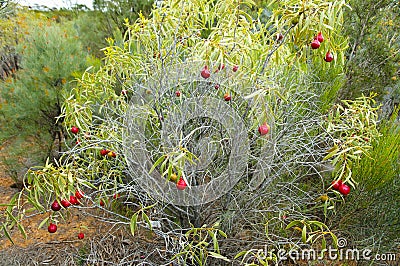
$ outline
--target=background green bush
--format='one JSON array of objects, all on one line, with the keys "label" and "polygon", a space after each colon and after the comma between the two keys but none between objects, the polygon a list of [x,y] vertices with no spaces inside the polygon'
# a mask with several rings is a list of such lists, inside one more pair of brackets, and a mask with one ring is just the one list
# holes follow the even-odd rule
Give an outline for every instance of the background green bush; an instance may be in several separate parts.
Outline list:
[{"label": "background green bush", "polygon": [[[2,84],[0,93],[1,105],[1,132],[0,139],[22,144],[11,145],[4,155],[8,163],[12,167],[11,172],[20,172],[19,168],[23,167],[23,169],[42,164],[47,157],[53,158],[58,157],[57,153],[61,151],[64,139],[62,120],[57,119],[61,113],[61,107],[69,90],[73,87],[74,79],[82,74],[87,65],[86,58],[88,54],[83,48],[76,31],[69,23],[61,24],[40,15],[20,14],[17,20],[24,34],[18,38],[18,45],[14,48],[21,58],[20,69],[13,77],[8,77]],[[20,162],[26,154],[30,158],[28,162]],[[30,145],[29,153],[24,145]]]}]

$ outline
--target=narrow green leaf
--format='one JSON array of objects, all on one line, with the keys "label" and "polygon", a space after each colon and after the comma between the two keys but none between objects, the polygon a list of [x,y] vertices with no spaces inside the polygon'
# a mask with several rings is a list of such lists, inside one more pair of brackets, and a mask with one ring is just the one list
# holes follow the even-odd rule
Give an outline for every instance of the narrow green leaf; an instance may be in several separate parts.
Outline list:
[{"label": "narrow green leaf", "polygon": [[47,218],[43,219],[43,221],[39,224],[38,229],[40,229],[46,222],[47,224],[47,222],[49,219],[49,217],[45,217]]},{"label": "narrow green leaf", "polygon": [[332,238],[334,247],[337,248],[338,246],[338,241],[337,236],[333,233],[331,232],[330,234]]},{"label": "narrow green leaf", "polygon": [[215,258],[225,260],[223,261],[231,262],[231,260],[230,260],[226,257],[220,254],[213,252],[210,251],[208,252],[210,256]]},{"label": "narrow green leaf", "polygon": [[173,165],[171,164],[169,164],[168,169],[168,174],[167,179],[170,180],[172,173],[173,169]]},{"label": "narrow green leaf", "polygon": [[328,226],[321,222],[317,221],[311,221],[310,224],[315,225],[316,225],[321,228],[321,230],[324,228],[328,229]]},{"label": "narrow green leaf", "polygon": [[225,232],[221,230],[218,230],[218,233],[225,238],[227,238],[227,236]]},{"label": "narrow green leaf", "polygon": [[236,259],[240,257],[248,254],[250,252],[248,251],[244,250],[246,251],[242,251],[235,255],[234,259]]},{"label": "narrow green leaf", "polygon": [[216,235],[213,231],[209,231],[210,236],[212,237],[214,250],[218,253],[220,253],[218,241]]},{"label": "narrow green leaf", "polygon": [[164,161],[165,157],[163,154],[158,160],[154,163],[149,172],[149,174],[153,172],[158,165]]},{"label": "narrow green leaf", "polygon": [[21,232],[25,239],[27,239],[27,235],[25,230],[22,224],[18,223],[17,226],[20,232]]},{"label": "narrow green leaf", "polygon": [[[315,234],[311,234],[304,243],[312,242],[313,238],[314,238]],[[304,231],[304,228],[303,229]]]},{"label": "narrow green leaf", "polygon": [[286,226],[286,229],[289,229],[294,226],[300,223],[300,221],[296,220],[291,222]]},{"label": "narrow green leaf", "polygon": [[6,210],[7,213],[9,218],[11,218],[17,225],[18,221],[15,216],[13,216],[11,212],[8,210]]},{"label": "narrow green leaf", "polygon": [[149,218],[145,212],[142,212],[142,219],[145,220],[145,221],[148,225],[150,230],[152,230],[152,228],[151,223]]},{"label": "narrow green leaf", "polygon": [[134,236],[137,229],[137,213],[135,213],[132,217],[130,223],[130,229],[133,236]]},{"label": "narrow green leaf", "polygon": [[326,249],[326,240],[324,236],[322,238],[322,249]]},{"label": "narrow green leaf", "polygon": [[323,159],[323,161],[325,161],[336,155],[338,150],[340,149],[335,145],[331,150],[330,148],[328,155],[326,155]]},{"label": "narrow green leaf", "polygon": [[12,244],[14,244],[14,243],[7,229],[5,224],[3,224],[3,229],[5,236],[9,239]]},{"label": "narrow green leaf", "polygon": [[306,240],[307,240],[306,237],[307,231],[307,227],[308,226],[304,225],[302,231],[302,239],[303,243],[307,243]]}]

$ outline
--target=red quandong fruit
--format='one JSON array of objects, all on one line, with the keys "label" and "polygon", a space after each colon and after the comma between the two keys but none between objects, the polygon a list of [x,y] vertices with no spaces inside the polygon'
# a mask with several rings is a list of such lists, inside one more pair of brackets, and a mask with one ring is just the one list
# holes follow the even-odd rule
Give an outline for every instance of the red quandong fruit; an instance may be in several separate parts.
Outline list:
[{"label": "red quandong fruit", "polygon": [[319,32],[316,38],[321,44],[324,40],[324,36],[323,38],[322,32]]},{"label": "red quandong fruit", "polygon": [[84,192],[80,190],[76,190],[75,195],[76,198],[78,199],[82,199],[84,196]]},{"label": "red quandong fruit", "polygon": [[73,134],[77,134],[79,132],[79,128],[75,126],[74,125],[71,129],[71,131]]},{"label": "red quandong fruit", "polygon": [[106,156],[109,152],[110,151],[106,149],[102,149],[101,151],[100,149],[100,153],[102,156]]},{"label": "red quandong fruit", "polygon": [[350,186],[349,186],[346,184],[342,184],[339,188],[339,192],[343,195],[345,196],[349,194],[351,190]]},{"label": "red quandong fruit", "polygon": [[205,65],[201,71],[201,76],[205,79],[209,78],[210,76],[211,75],[207,65]]},{"label": "red quandong fruit", "polygon": [[332,181],[332,188],[335,190],[339,190],[339,189],[342,184],[342,180],[336,180]]},{"label": "red quandong fruit", "polygon": [[51,233],[55,233],[57,230],[57,225],[52,223],[50,223],[48,227],[48,232]]},{"label": "red quandong fruit", "polygon": [[57,200],[56,200],[52,203],[51,208],[53,211],[59,211],[61,209],[61,205],[59,204]]},{"label": "red quandong fruit", "polygon": [[178,190],[184,190],[187,186],[186,182],[185,181],[181,176],[176,185],[176,186]]},{"label": "red quandong fruit", "polygon": [[311,43],[311,48],[314,49],[318,49],[320,46],[320,42],[316,39],[314,39]]},{"label": "red quandong fruit", "polygon": [[333,61],[334,58],[332,53],[329,51],[328,51],[325,56],[324,60],[327,62],[329,62]]},{"label": "red quandong fruit", "polygon": [[265,123],[264,124],[259,126],[258,131],[260,135],[264,135],[268,134],[269,130],[269,126]]},{"label": "red quandong fruit", "polygon": [[70,194],[69,202],[73,205],[79,205],[80,204],[78,200],[75,196],[71,195]]},{"label": "red quandong fruit", "polygon": [[61,200],[60,204],[61,202],[61,205],[65,208],[69,208],[67,207],[71,206],[71,204],[68,200],[64,199],[62,200]]}]

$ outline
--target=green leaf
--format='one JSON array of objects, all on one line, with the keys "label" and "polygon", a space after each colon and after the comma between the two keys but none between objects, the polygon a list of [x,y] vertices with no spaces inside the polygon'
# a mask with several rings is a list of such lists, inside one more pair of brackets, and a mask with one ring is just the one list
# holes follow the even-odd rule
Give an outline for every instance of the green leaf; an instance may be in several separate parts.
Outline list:
[{"label": "green leaf", "polygon": [[150,230],[152,230],[152,228],[150,220],[147,214],[143,211],[142,214],[142,219],[145,220],[145,221],[148,225]]},{"label": "green leaf", "polygon": [[163,155],[154,163],[149,172],[149,174],[153,172],[158,165],[164,161],[165,157],[165,155]]},{"label": "green leaf", "polygon": [[133,236],[134,236],[137,229],[137,213],[135,213],[132,217],[130,223],[130,229]]},{"label": "green leaf", "polygon": [[333,233],[331,232],[330,234],[332,238],[334,247],[337,248],[338,246],[338,241],[337,236]]},{"label": "green leaf", "polygon": [[3,231],[5,235],[10,241],[13,245],[14,243],[9,233],[5,224],[3,224],[2,228],[3,226]]},{"label": "green leaf", "polygon": [[322,238],[322,249],[326,249],[326,240],[324,236]]},{"label": "green leaf", "polygon": [[167,179],[170,180],[172,173],[173,169],[173,165],[171,164],[169,164],[168,171]]},{"label": "green leaf", "polygon": [[221,230],[218,230],[218,233],[225,238],[227,238],[227,236],[225,232]]},{"label": "green leaf", "polygon": [[213,231],[209,231],[210,236],[212,237],[214,249],[217,253],[220,253],[218,241],[216,235]]},{"label": "green leaf", "polygon": [[[231,260],[230,260],[226,257],[220,254],[213,252],[210,251],[208,252],[210,256],[215,258],[225,260],[223,261],[231,262]],[[238,256],[237,254],[236,256]]]},{"label": "green leaf", "polygon": [[18,221],[15,216],[13,216],[11,212],[8,210],[6,210],[7,215],[8,213],[8,217],[10,217],[17,225],[18,223]]},{"label": "green leaf", "polygon": [[307,243],[306,240],[307,240],[306,237],[307,231],[307,227],[308,226],[304,225],[302,231],[302,239],[303,243]]},{"label": "green leaf", "polygon": [[[304,243],[312,242],[313,238],[314,238],[315,234],[311,234]],[[303,229],[304,231],[304,228]]]},{"label": "green leaf", "polygon": [[39,224],[38,229],[40,229],[46,222],[47,224],[47,220],[48,221],[50,217],[45,217],[47,218],[43,219],[41,223]]},{"label": "green leaf", "polygon": [[20,232],[21,232],[25,239],[27,239],[27,235],[25,230],[22,224],[20,223],[18,223],[17,226]]},{"label": "green leaf", "polygon": [[324,228],[328,229],[328,226],[321,222],[317,221],[311,221],[310,224],[319,226],[321,229],[322,230]]},{"label": "green leaf", "polygon": [[301,221],[296,220],[291,222],[286,226],[286,229],[289,229],[294,226],[302,222],[299,222]]},{"label": "green leaf", "polygon": [[323,161],[325,161],[336,155],[338,150],[339,150],[338,146],[336,144],[331,150],[330,148],[328,155],[326,155],[323,159]]},{"label": "green leaf", "polygon": [[[192,253],[192,255],[194,259],[195,259],[198,264],[196,265],[202,266],[203,264],[201,259],[196,253]],[[201,252],[199,255],[201,256]],[[192,258],[192,263],[193,261],[193,260]]]}]

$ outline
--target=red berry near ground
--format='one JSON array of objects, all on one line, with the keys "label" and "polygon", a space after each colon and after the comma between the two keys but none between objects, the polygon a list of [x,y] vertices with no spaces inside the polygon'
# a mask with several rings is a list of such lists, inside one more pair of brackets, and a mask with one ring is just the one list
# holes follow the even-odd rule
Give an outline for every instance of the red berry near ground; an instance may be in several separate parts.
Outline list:
[{"label": "red berry near ground", "polygon": [[351,190],[350,186],[349,186],[346,184],[342,184],[339,188],[339,192],[343,195],[345,196],[349,194]]},{"label": "red berry near ground", "polygon": [[186,182],[185,181],[181,176],[176,185],[176,186],[178,190],[184,190],[187,186]]},{"label": "red berry near ground", "polygon": [[229,93],[225,93],[223,97],[225,101],[230,101],[231,99],[231,95],[230,97]]},{"label": "red berry near ground", "polygon": [[84,233],[80,232],[78,235],[78,239],[83,239],[84,237]]},{"label": "red berry near ground", "polygon": [[284,38],[283,37],[282,33],[278,33],[276,36],[276,40],[279,41],[280,41]]},{"label": "red berry near ground", "polygon": [[207,65],[205,65],[202,70],[201,72],[201,76],[205,79],[209,78],[210,76],[210,72]]},{"label": "red berry near ground", "polygon": [[109,152],[110,151],[106,149],[102,149],[100,152],[101,155],[104,156],[108,154]]},{"label": "red berry near ground", "polygon": [[100,200],[99,204],[101,204],[99,205],[103,207],[105,204],[103,200]]},{"label": "red berry near ground", "polygon": [[69,208],[67,207],[71,206],[71,203],[67,200],[64,199],[60,201],[61,205],[65,208]]},{"label": "red berry near ground", "polygon": [[77,134],[79,132],[79,128],[75,126],[74,125],[71,129],[71,131],[73,134]]},{"label": "red berry near ground", "polygon": [[320,42],[316,39],[314,39],[311,43],[311,48],[314,49],[318,49],[320,46]]},{"label": "red berry near ground", "polygon": [[268,134],[269,130],[270,129],[268,124],[265,123],[265,124],[259,126],[258,131],[260,135],[264,135]]},{"label": "red berry near ground", "polygon": [[322,32],[319,32],[316,38],[321,44],[324,40],[324,36],[323,38]]},{"label": "red berry near ground", "polygon": [[77,146],[78,145],[81,143],[79,139],[75,142]]},{"label": "red berry near ground", "polygon": [[238,67],[237,65],[233,66],[233,70],[232,68],[233,72],[237,72],[237,71],[239,67],[239,66]]},{"label": "red berry near ground", "polygon": [[181,92],[180,91],[176,91],[175,93],[176,97],[180,97],[181,96]]},{"label": "red berry near ground", "polygon": [[120,196],[120,194],[118,193],[116,194],[114,194],[113,197],[114,199],[118,199]]},{"label": "red berry near ground", "polygon": [[340,186],[342,186],[342,180],[337,180],[332,181],[332,188],[335,190],[339,190]]},{"label": "red berry near ground", "polygon": [[333,58],[333,54],[328,51],[326,54],[325,58],[323,59],[327,62],[329,62],[333,61],[334,57]]},{"label": "red berry near ground", "polygon": [[57,225],[52,223],[50,223],[48,227],[48,232],[51,233],[55,233],[57,230]]},{"label": "red berry near ground", "polygon": [[84,192],[79,190],[76,190],[75,195],[76,198],[78,199],[82,199],[84,196]]},{"label": "red berry near ground", "polygon": [[219,84],[215,84],[215,86],[214,86],[217,91],[220,87],[220,85]]},{"label": "red berry near ground", "polygon": [[79,205],[80,204],[78,200],[75,196],[71,195],[70,194],[69,202],[74,205]]},{"label": "red berry near ground", "polygon": [[61,205],[59,204],[57,200],[56,200],[52,203],[51,208],[53,211],[59,211],[61,209]]}]

